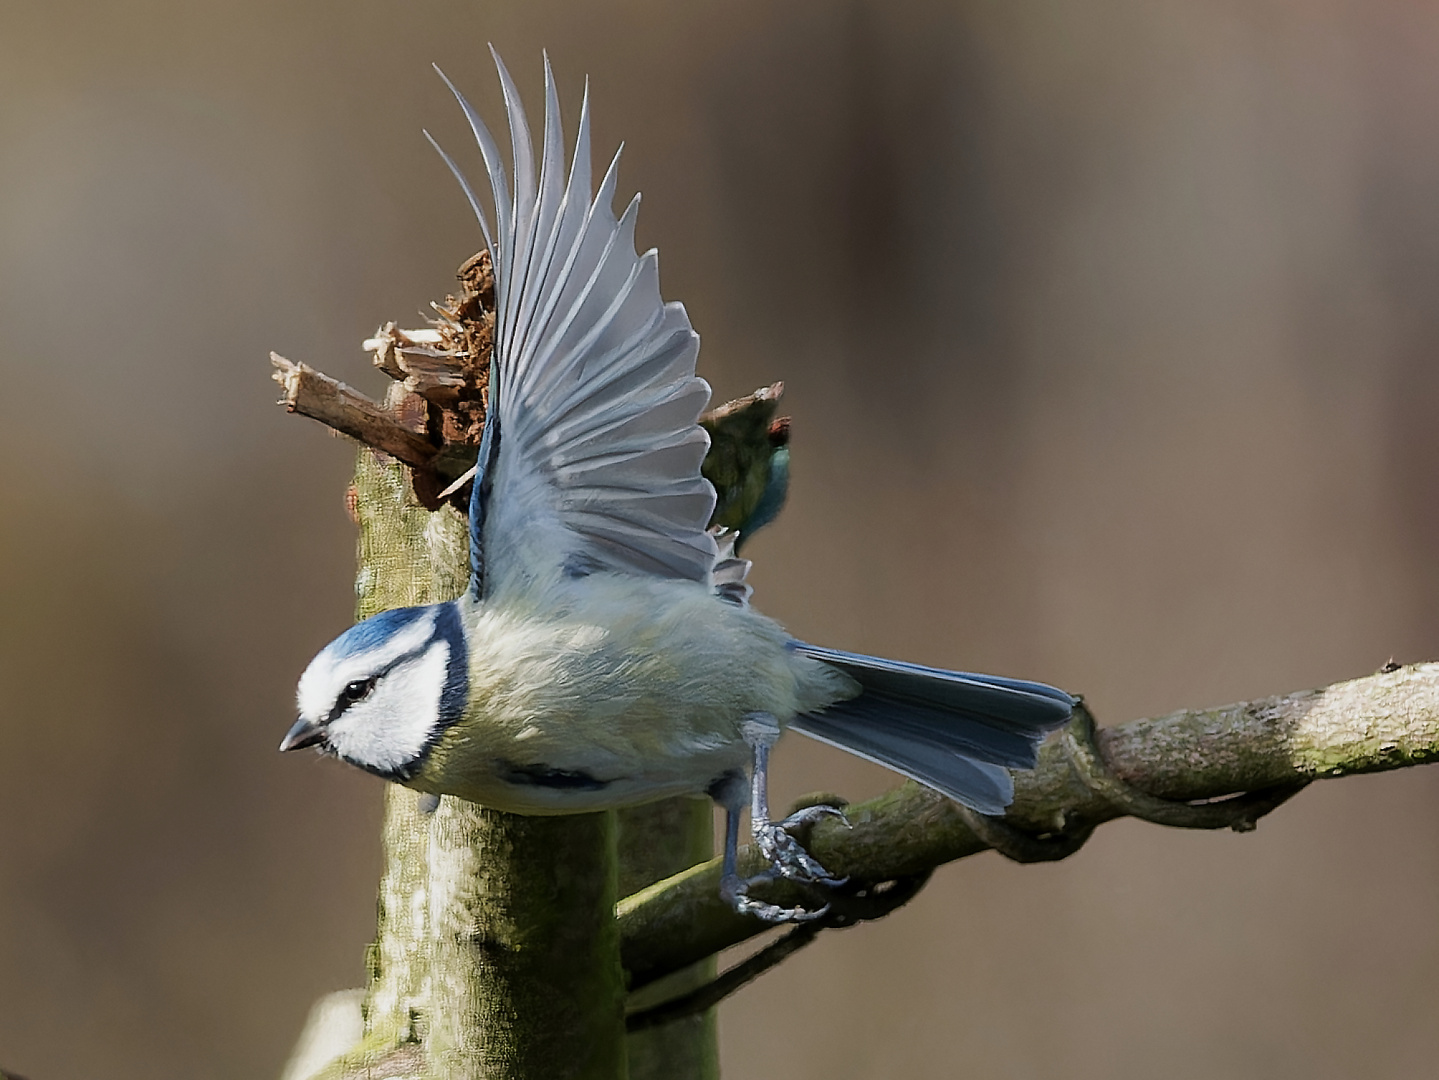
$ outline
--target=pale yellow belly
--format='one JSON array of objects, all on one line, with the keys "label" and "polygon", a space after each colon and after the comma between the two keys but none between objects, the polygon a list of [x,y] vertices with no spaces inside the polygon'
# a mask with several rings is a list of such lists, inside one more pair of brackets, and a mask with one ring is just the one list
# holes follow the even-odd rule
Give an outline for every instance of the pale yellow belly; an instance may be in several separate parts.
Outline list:
[{"label": "pale yellow belly", "polygon": [[556,618],[535,610],[483,612],[471,630],[471,698],[465,716],[442,735],[412,786],[519,813],[564,813],[634,805],[677,794],[700,794],[726,771],[747,769],[750,753],[739,732],[747,713],[767,712],[783,725],[796,714],[851,695],[855,690],[842,673],[792,653],[783,630],[760,614],[729,605],[682,583],[588,580]]}]

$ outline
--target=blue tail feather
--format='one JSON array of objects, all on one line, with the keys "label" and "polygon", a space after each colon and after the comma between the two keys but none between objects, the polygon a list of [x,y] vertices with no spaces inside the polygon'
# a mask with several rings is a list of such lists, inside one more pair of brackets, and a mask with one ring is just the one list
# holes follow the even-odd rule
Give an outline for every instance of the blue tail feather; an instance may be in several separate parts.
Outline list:
[{"label": "blue tail feather", "polygon": [[985,814],[999,814],[1013,799],[1013,785],[1006,768],[1034,768],[1039,747],[1047,734],[1069,722],[1075,699],[1063,691],[1041,683],[938,669],[796,643],[792,646],[800,653],[840,668],[861,684],[861,694],[816,713],[797,717],[790,726],[808,735],[889,767]]}]

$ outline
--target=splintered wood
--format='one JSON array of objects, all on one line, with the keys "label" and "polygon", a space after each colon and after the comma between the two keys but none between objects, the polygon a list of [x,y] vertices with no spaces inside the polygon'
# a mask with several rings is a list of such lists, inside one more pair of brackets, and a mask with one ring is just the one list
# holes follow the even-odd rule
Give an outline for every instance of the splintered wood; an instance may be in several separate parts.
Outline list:
[{"label": "splintered wood", "polygon": [[459,268],[460,294],[431,305],[437,315],[428,328],[406,330],[389,321],[363,344],[378,368],[395,381],[383,404],[317,370],[272,353],[273,377],[285,391],[280,403],[405,464],[411,469],[415,494],[426,508],[435,509],[448,498],[463,507],[469,496],[469,484],[455,484],[473,465],[485,419],[494,333],[494,278],[488,252],[480,252]]}]

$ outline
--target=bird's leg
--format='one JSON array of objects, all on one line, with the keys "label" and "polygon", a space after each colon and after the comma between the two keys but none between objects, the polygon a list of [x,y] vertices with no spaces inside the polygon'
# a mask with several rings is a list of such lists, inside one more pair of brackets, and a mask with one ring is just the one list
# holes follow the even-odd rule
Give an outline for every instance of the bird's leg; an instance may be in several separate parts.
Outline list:
[{"label": "bird's leg", "polygon": [[[749,785],[738,771],[725,774],[709,788],[710,796],[726,810],[726,828],[720,888],[722,898],[739,913],[750,914],[770,923],[804,921],[820,917],[828,910],[828,904],[817,910],[781,907],[754,899],[747,894],[751,886],[787,877],[806,884],[839,885],[844,879],[833,879],[821,864],[812,858],[787,830],[809,824],[825,816],[844,815],[834,807],[809,807],[777,824],[769,820],[767,793],[768,752],[778,739],[779,728],[773,717],[763,713],[747,715],[742,731],[754,754],[754,769]],[[739,826],[747,795],[750,799],[752,831],[757,845],[770,863],[770,868],[748,879],[739,877],[737,866]]]},{"label": "bird's leg", "polygon": [[767,790],[769,752],[779,738],[780,728],[774,717],[766,713],[751,713],[745,717],[741,731],[754,756],[751,784],[751,829],[756,843],[771,865],[771,873],[804,883],[833,887],[843,884],[847,879],[834,877],[806,851],[791,831],[831,816],[845,820],[844,812],[830,805],[817,805],[805,808],[777,823],[770,821]]},{"label": "bird's leg", "polygon": [[752,915],[766,922],[780,923],[813,919],[824,913],[824,908],[814,912],[800,908],[786,908],[753,898],[748,894],[751,886],[772,881],[779,875],[773,870],[767,870],[748,878],[742,878],[736,869],[740,821],[750,789],[743,774],[736,771],[724,775],[709,788],[710,796],[726,810],[726,827],[720,886],[720,897],[738,913]]},{"label": "bird's leg", "polygon": [[750,882],[740,877],[737,868],[738,837],[740,820],[748,790],[743,773],[731,770],[709,785],[708,794],[725,810],[725,832],[720,887],[721,898],[738,911],[763,915],[754,909],[762,905],[746,896]]}]

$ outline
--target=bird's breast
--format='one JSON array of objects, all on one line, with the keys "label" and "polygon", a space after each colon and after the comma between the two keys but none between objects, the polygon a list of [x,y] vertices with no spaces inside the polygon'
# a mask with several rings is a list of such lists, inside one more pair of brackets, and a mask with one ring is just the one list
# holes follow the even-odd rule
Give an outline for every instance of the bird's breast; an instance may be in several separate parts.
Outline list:
[{"label": "bird's breast", "polygon": [[498,606],[477,612],[467,629],[471,661],[471,696],[462,718],[443,733],[413,784],[521,813],[561,813],[640,803],[674,794],[702,792],[717,776],[748,761],[739,726],[747,712],[764,711],[786,722],[802,703],[803,689],[782,631],[765,617],[720,601],[690,584],[595,581],[607,574],[581,580],[566,603]]}]

